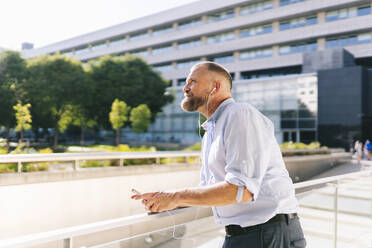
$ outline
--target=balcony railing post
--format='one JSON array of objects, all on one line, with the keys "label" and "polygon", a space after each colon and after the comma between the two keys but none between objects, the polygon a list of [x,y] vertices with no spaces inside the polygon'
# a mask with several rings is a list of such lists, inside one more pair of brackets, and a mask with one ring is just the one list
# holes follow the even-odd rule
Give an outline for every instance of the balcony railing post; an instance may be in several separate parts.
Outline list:
[{"label": "balcony railing post", "polygon": [[335,189],[334,196],[334,248],[337,248],[337,243],[338,225],[338,180],[337,180],[334,185]]},{"label": "balcony railing post", "polygon": [[22,162],[20,161],[18,161],[17,166],[17,172],[20,173],[22,172]]},{"label": "balcony railing post", "polygon": [[119,159],[119,165],[120,167],[124,166],[124,159]]},{"label": "balcony railing post", "polygon": [[72,237],[64,239],[63,244],[63,248],[72,248],[73,247],[72,244],[73,246],[72,241]]},{"label": "balcony railing post", "polygon": [[156,164],[160,164],[160,157],[156,157]]},{"label": "balcony railing post", "polygon": [[76,170],[74,171],[78,170],[79,166],[79,160],[75,160],[73,164],[73,170]]}]

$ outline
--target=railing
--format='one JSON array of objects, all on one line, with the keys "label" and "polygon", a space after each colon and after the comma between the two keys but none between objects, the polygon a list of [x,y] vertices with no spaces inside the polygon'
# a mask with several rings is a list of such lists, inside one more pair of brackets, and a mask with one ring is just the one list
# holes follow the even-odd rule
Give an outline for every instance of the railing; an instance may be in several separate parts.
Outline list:
[{"label": "railing", "polygon": [[76,170],[79,168],[79,162],[87,160],[119,160],[119,166],[123,166],[126,159],[135,159],[154,158],[156,163],[160,165],[160,158],[186,158],[186,162],[191,157],[200,157],[200,151],[164,151],[162,152],[113,152],[91,153],[63,153],[41,154],[28,154],[6,155],[0,155],[0,163],[10,163],[17,164],[17,172],[21,173],[22,163],[35,162],[73,162],[73,169]]},{"label": "railing", "polygon": [[[142,214],[104,221],[95,223],[56,230],[37,234],[23,236],[5,240],[0,240],[0,248],[15,248],[30,247],[39,245],[54,241],[59,241],[63,240],[64,248],[72,248],[73,238],[88,234],[104,231],[120,227],[124,227],[136,224],[141,224],[150,223],[157,220],[171,216],[173,218],[181,215],[188,214],[195,215],[195,212],[200,211],[200,208],[193,207],[189,208],[179,209],[152,215]],[[372,176],[372,170],[366,167],[363,171],[313,180],[294,184],[294,188],[297,190],[302,190],[302,192],[295,195],[298,195],[311,192],[314,188],[332,184],[335,188],[334,195],[334,247],[337,248],[337,232],[338,210],[338,192],[339,182],[345,179],[350,179],[363,176]],[[202,214],[197,213],[197,216],[205,218],[212,215],[210,208],[202,208]],[[193,220],[193,219],[183,217],[180,224]],[[187,155],[193,154],[193,156],[197,153],[187,153]]]},{"label": "railing", "polygon": [[[118,160],[120,166],[124,165],[126,159],[135,159],[154,158],[156,164],[160,164],[160,158],[185,158],[185,162],[191,157],[201,157],[200,151],[161,151],[159,152],[107,152],[67,153],[38,154],[24,154],[4,155],[0,155],[0,164],[8,163],[17,164],[17,172],[22,173],[22,163],[39,162],[72,162],[73,164],[72,168],[76,171],[79,167],[79,161],[96,160]],[[341,152],[344,150],[330,150],[320,148],[322,149],[308,149],[286,150],[282,150],[282,154],[290,156],[293,154],[310,152],[315,153],[333,152]]]}]

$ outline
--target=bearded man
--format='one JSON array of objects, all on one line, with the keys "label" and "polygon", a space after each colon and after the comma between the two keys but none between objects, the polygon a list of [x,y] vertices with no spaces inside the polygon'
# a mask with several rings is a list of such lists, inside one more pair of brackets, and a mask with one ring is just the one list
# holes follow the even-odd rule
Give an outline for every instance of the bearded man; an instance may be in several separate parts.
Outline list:
[{"label": "bearded man", "polygon": [[182,206],[208,206],[212,208],[216,223],[225,226],[226,235],[223,248],[258,247],[273,248],[296,247],[300,248],[305,247],[306,243],[297,213],[298,203],[296,199],[292,181],[285,166],[279,146],[275,138],[273,123],[249,103],[236,103],[231,95],[232,79],[229,72],[222,66],[213,62],[201,62],[192,67],[183,90],[185,97],[180,106],[187,112],[198,111],[208,119],[201,125],[206,131],[202,143],[202,151],[201,186],[193,188],[163,192],[152,192],[133,195],[133,199],[141,200],[147,210],[153,212],[160,212],[173,209]]}]

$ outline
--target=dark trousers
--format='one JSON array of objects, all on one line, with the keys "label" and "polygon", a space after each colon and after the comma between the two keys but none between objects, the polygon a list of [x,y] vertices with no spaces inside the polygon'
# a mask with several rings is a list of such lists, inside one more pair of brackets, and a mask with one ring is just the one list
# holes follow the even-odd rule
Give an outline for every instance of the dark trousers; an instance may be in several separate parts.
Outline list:
[{"label": "dark trousers", "polygon": [[265,223],[254,228],[246,233],[239,235],[235,235],[230,237],[226,237],[222,248],[302,248],[306,247],[306,243],[300,223],[298,216],[293,218],[285,221],[281,221],[270,223]]}]

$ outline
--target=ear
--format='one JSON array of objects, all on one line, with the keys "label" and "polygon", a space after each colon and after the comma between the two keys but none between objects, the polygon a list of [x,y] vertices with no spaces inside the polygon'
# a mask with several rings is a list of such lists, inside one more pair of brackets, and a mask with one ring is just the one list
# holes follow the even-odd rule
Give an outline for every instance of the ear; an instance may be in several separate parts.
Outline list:
[{"label": "ear", "polygon": [[215,81],[215,86],[213,87],[217,90],[214,91],[219,91],[221,88],[221,82],[219,81]]}]

